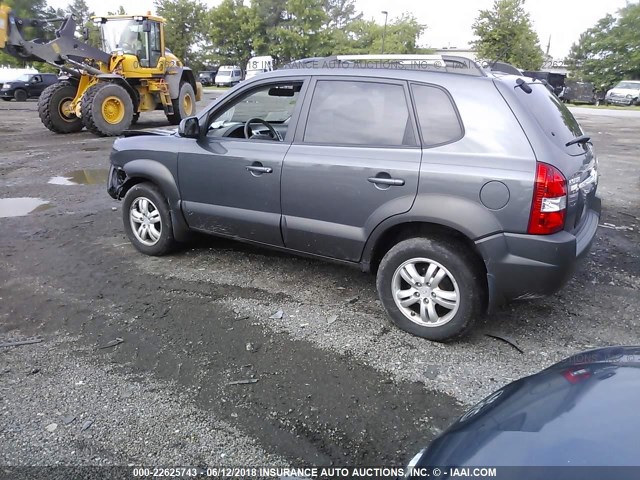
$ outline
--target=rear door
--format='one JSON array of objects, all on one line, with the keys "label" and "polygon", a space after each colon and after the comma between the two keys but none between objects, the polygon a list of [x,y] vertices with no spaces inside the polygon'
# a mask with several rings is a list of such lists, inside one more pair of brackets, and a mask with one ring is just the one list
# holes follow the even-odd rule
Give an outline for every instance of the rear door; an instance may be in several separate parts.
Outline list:
[{"label": "rear door", "polygon": [[408,87],[404,81],[343,77],[317,77],[311,84],[296,133],[295,140],[285,158],[282,175],[282,192],[283,234],[285,245],[290,249],[351,261],[359,261],[366,241],[374,228],[386,218],[408,211],[411,207],[417,193],[421,156],[413,111],[410,107]]}]

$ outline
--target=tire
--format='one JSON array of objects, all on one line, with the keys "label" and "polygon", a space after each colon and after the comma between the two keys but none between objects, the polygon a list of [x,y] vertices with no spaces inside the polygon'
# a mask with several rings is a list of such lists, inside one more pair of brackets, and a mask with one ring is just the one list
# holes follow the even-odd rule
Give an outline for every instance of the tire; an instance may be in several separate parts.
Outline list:
[{"label": "tire", "polygon": [[167,118],[172,125],[178,125],[182,119],[195,115],[196,111],[196,100],[194,90],[190,83],[186,82],[181,82],[178,98],[172,100],[174,115],[167,115]]},{"label": "tire", "polygon": [[18,102],[24,102],[28,99],[28,95],[26,91],[22,89],[18,89],[14,91],[14,99]]},{"label": "tire", "polygon": [[[451,341],[464,335],[481,315],[484,303],[484,294],[481,269],[477,266],[477,259],[466,253],[464,249],[453,242],[432,238],[419,237],[401,241],[389,250],[380,263],[376,281],[379,297],[391,320],[398,327],[414,335],[438,342]],[[407,271],[402,275],[403,266],[415,265],[415,272],[413,286],[406,281]],[[411,294],[400,298],[396,304],[393,291],[404,291]],[[398,304],[402,298],[412,303],[403,308]],[[427,273],[431,279],[431,285],[427,280]],[[423,311],[426,321],[422,322]],[[447,302],[448,308],[441,304]],[[433,285],[434,280],[439,283]],[[434,323],[430,327],[427,323]]]},{"label": "tire", "polygon": [[133,101],[125,88],[115,83],[107,82],[101,82],[90,87],[84,94],[81,101],[81,108],[83,123],[88,130],[97,135],[104,136],[118,136],[131,125],[134,114]]},{"label": "tire", "polygon": [[8,102],[12,100],[12,98],[6,97],[2,97],[2,101],[3,100]]},{"label": "tire", "polygon": [[70,102],[75,98],[77,91],[77,86],[69,82],[63,81],[52,84],[46,88],[38,99],[38,112],[42,123],[52,132],[62,134],[75,133],[81,131],[84,125],[81,119],[74,115],[70,116],[63,114],[63,108],[66,102]]},{"label": "tire", "polygon": [[[167,201],[158,188],[151,183],[145,182],[133,186],[126,194],[123,203],[123,221],[125,231],[129,239],[136,249],[147,255],[154,256],[160,256],[168,253],[175,248],[176,243],[173,236],[171,217]],[[140,232],[140,227],[144,227],[144,220],[140,215],[144,215],[144,201],[147,201],[147,231]],[[143,219],[142,223],[135,219]],[[135,225],[139,226],[134,231]]]}]

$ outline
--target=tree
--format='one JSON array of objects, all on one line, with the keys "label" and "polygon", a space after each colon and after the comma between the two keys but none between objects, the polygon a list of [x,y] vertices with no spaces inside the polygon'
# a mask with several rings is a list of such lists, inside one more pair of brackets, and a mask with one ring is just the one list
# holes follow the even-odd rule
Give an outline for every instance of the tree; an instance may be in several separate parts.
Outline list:
[{"label": "tree", "polygon": [[[47,7],[46,0],[5,0],[1,2],[6,4],[12,9],[12,13],[21,18],[36,19],[51,18],[53,9]],[[17,59],[1,51],[0,52],[0,65],[4,65],[14,67],[26,67],[25,62]],[[28,40],[36,37],[38,32],[30,27],[23,29],[23,34]]]},{"label": "tree", "polygon": [[362,19],[362,13],[356,11],[355,0],[324,0],[324,8],[327,13],[327,20],[326,27],[332,29],[342,29],[354,21]]},{"label": "tree", "polygon": [[204,19],[208,10],[200,0],[155,0],[155,5],[158,15],[166,19],[165,30],[165,44],[170,50],[188,66],[197,61],[199,48],[204,37]]},{"label": "tree", "polygon": [[108,15],[127,15],[125,8],[124,8],[121,4],[115,12],[108,12]]},{"label": "tree", "polygon": [[415,17],[409,13],[405,13],[388,23],[385,35],[384,26],[370,20],[364,20],[360,19],[350,22],[345,28],[334,31],[334,54],[368,54],[381,52],[383,35],[385,40],[385,53],[398,54],[425,53],[417,45],[418,39],[426,27],[419,23]]},{"label": "tree", "polygon": [[239,65],[243,68],[254,51],[254,40],[259,37],[261,30],[261,23],[258,18],[256,10],[244,4],[244,0],[224,0],[216,7],[211,9],[207,15],[206,42],[209,47],[209,54],[203,59],[208,63],[218,63],[222,62]]},{"label": "tree", "polygon": [[287,0],[281,20],[277,26],[267,31],[268,37],[276,57],[285,62],[296,59],[329,54],[331,41],[328,31],[325,27],[327,20],[327,14],[324,8],[324,0]]},{"label": "tree", "polygon": [[640,13],[640,3],[628,5],[619,11],[617,18],[610,14],[599,20],[595,26],[582,33],[578,41],[572,46],[567,60],[570,70],[577,78],[595,83],[596,88],[606,89],[623,79],[640,79]]},{"label": "tree", "polygon": [[85,0],[74,0],[67,6],[66,10],[67,14],[74,15],[78,26],[78,33],[81,33],[82,29],[90,23],[90,18],[94,15],[87,4]]},{"label": "tree", "polygon": [[538,70],[542,65],[544,59],[538,36],[534,30],[528,13],[524,9],[525,0],[495,0],[491,10],[481,10],[478,17],[472,26],[474,34],[478,39],[473,44],[477,52],[478,58],[485,61],[491,61],[498,60],[509,63],[525,70]]}]

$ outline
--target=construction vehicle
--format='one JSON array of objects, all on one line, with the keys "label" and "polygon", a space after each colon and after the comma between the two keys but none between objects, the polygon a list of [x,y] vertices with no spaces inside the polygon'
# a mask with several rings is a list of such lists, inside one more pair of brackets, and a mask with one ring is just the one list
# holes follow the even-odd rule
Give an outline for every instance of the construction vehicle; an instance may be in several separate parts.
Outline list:
[{"label": "construction vehicle", "polygon": [[[83,31],[84,41],[75,36],[77,22],[73,15],[45,20],[20,18],[14,15],[9,7],[0,4],[0,49],[13,56],[26,62],[45,62],[64,72],[61,80],[43,91],[39,100],[38,111],[43,124],[50,130],[57,133],[79,132],[84,127],[97,135],[106,136],[119,135],[137,121],[141,112],[163,109],[170,124],[177,125],[182,119],[195,114],[196,102],[202,96],[202,85],[196,81],[194,73],[166,48],[164,36],[164,19],[150,14],[138,16],[121,15],[91,18],[100,33],[102,48],[96,48],[88,43],[90,35],[87,27]],[[52,28],[59,26],[54,32],[55,38],[49,40],[40,36],[29,40],[23,37],[30,32],[51,36]]]}]

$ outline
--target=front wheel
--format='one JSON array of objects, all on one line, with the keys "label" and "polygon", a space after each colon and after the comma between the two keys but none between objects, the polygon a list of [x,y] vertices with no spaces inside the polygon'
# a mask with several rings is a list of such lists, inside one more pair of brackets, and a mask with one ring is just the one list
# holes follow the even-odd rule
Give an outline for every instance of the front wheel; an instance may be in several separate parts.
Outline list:
[{"label": "front wheel", "polygon": [[167,118],[171,124],[178,125],[181,121],[183,119],[194,115],[196,110],[196,102],[194,90],[190,83],[186,82],[183,82],[180,87],[178,98],[172,100],[173,108],[173,115],[167,115]]},{"label": "front wheel", "polygon": [[123,221],[126,234],[136,249],[145,254],[153,256],[161,256],[171,251],[175,246],[175,241],[173,235],[171,218],[167,201],[156,186],[150,183],[145,182],[133,186],[127,193],[123,202]]},{"label": "front wheel", "polygon": [[377,275],[377,288],[380,299],[393,323],[400,328],[414,335],[440,342],[452,340],[465,334],[482,313],[483,293],[480,270],[475,259],[451,242],[421,237],[402,241],[389,250],[382,260]]},{"label": "front wheel", "polygon": [[93,133],[102,136],[118,136],[131,125],[134,114],[133,103],[129,94],[125,88],[115,83],[102,82],[89,87],[82,97],[81,104],[82,119],[87,129]]}]

